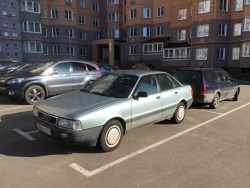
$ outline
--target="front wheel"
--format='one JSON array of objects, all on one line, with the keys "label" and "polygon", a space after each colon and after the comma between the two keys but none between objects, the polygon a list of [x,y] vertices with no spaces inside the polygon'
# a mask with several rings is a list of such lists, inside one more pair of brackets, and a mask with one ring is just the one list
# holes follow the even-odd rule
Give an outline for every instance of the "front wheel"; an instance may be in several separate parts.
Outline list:
[{"label": "front wheel", "polygon": [[123,128],[120,122],[116,120],[111,120],[113,121],[109,121],[104,127],[102,131],[100,136],[99,141],[100,146],[103,151],[108,152],[115,150],[120,144],[123,136]]},{"label": "front wheel", "polygon": [[180,123],[184,120],[185,116],[186,108],[184,103],[182,102],[181,101],[178,105],[173,117],[171,118],[173,119],[171,119],[173,123],[179,124]]},{"label": "front wheel", "polygon": [[211,108],[216,109],[218,107],[219,103],[219,97],[218,93],[216,93],[212,102],[210,105]]},{"label": "front wheel", "polygon": [[33,86],[28,87],[26,91],[25,92],[25,101],[29,104],[33,105],[38,102],[44,99],[45,98],[45,94],[44,90],[41,86],[35,85],[31,85]]}]

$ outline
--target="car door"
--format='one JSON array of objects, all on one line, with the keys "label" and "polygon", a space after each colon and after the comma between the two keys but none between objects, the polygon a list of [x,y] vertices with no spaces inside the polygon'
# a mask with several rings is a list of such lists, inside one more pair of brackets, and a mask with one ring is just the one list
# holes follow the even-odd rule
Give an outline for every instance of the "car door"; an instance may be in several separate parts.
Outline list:
[{"label": "car door", "polygon": [[49,95],[56,95],[64,93],[71,92],[72,90],[72,78],[70,70],[70,62],[61,62],[52,67],[52,71],[51,69],[52,74],[48,75],[47,84],[48,91]]},{"label": "car door", "polygon": [[133,94],[134,98],[138,93],[140,91],[147,92],[148,96],[145,98],[140,98],[132,100],[132,121],[131,128],[133,129],[140,126],[148,124],[157,120],[160,119],[161,115],[161,96],[158,90],[156,80],[154,75],[150,75],[146,76],[143,76],[140,80]]},{"label": "car door", "polygon": [[87,73],[85,63],[77,62],[73,62],[71,63],[72,65],[72,89],[73,91],[82,89],[84,88],[87,81],[86,82]]},{"label": "car door", "polygon": [[217,83],[217,87],[221,92],[220,99],[222,99],[222,100],[226,98],[228,90],[228,87],[226,81],[225,83],[225,79],[222,73],[222,71],[214,71],[216,83]]},{"label": "car door", "polygon": [[225,78],[226,83],[228,88],[228,92],[226,97],[228,97],[226,98],[234,97],[236,91],[238,86],[236,81],[232,78],[228,72],[224,71],[223,70],[223,74]]},{"label": "car door", "polygon": [[161,118],[165,118],[174,114],[175,111],[179,102],[179,98],[178,87],[182,86],[174,79],[170,76],[166,74],[156,74],[156,77],[160,87],[161,95],[161,107],[162,111]]}]

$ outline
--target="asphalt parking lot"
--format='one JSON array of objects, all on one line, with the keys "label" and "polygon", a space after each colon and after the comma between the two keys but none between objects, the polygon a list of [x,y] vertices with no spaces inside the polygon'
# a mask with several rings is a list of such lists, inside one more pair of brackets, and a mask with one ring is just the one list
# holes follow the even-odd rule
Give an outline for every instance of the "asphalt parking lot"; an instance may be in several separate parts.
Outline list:
[{"label": "asphalt parking lot", "polygon": [[199,187],[250,187],[250,161],[250,126],[249,122],[250,100],[250,86],[241,85],[241,92],[238,102],[229,100],[221,102],[217,110],[211,109],[207,106],[199,105],[193,105],[187,112],[184,122],[177,125],[167,120],[158,123],[145,126],[131,132],[124,136],[121,144],[115,151],[108,153],[103,153],[97,148],[87,148],[78,146],[66,145],[50,138],[41,133],[36,129],[31,120],[32,106],[1,96],[0,97],[0,188],[31,187],[79,187],[84,188],[121,187],[155,187],[186,187],[190,188]]}]

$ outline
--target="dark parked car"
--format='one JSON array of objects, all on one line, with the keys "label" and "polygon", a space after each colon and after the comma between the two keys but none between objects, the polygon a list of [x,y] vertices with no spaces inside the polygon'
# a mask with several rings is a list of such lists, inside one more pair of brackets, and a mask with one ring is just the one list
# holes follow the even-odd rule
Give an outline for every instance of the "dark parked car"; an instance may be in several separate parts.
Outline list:
[{"label": "dark parked car", "polygon": [[140,70],[157,70],[155,65],[154,65],[150,63],[137,63],[133,65],[129,68],[131,69]]},{"label": "dark parked car", "polygon": [[92,62],[88,61],[62,60],[58,61],[44,61],[35,63],[31,66],[20,72],[16,72],[4,75],[0,77],[0,92],[12,98],[18,99],[20,100],[25,99],[26,102],[30,104],[34,104],[42,100],[46,97],[50,96],[57,95],[69,92],[82,89],[89,85],[98,78],[102,75],[100,70],[97,65]]},{"label": "dark parked car", "polygon": [[19,62],[14,64],[13,64],[2,69],[0,69],[0,75],[8,74],[9,73],[21,71],[28,67],[32,65],[31,63]]},{"label": "dark parked car", "polygon": [[205,103],[209,104],[211,108],[217,108],[220,101],[227,99],[232,99],[237,102],[240,91],[240,87],[237,82],[237,80],[232,78],[229,73],[219,68],[182,68],[174,74],[174,77],[184,84],[188,84],[192,87],[194,94],[193,93],[194,102],[201,103]]},{"label": "dark parked car", "polygon": [[16,63],[20,61],[16,60],[10,59],[1,59],[0,62],[0,70],[6,67]]},{"label": "dark parked car", "polygon": [[120,70],[117,66],[109,64],[98,64],[98,66],[102,72],[103,75],[110,71],[115,71]]}]

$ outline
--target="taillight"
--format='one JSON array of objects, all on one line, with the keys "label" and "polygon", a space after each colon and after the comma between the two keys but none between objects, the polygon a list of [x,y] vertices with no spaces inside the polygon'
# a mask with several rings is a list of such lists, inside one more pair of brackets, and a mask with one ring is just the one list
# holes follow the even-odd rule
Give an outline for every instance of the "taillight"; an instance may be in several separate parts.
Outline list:
[{"label": "taillight", "polygon": [[190,93],[192,97],[193,95],[193,90],[191,88]]},{"label": "taillight", "polygon": [[150,70],[149,67],[146,67],[146,70]]},{"label": "taillight", "polygon": [[102,76],[102,72],[100,70],[100,78]]},{"label": "taillight", "polygon": [[206,86],[202,86],[200,89],[199,94],[206,94],[207,90],[206,92]]}]

